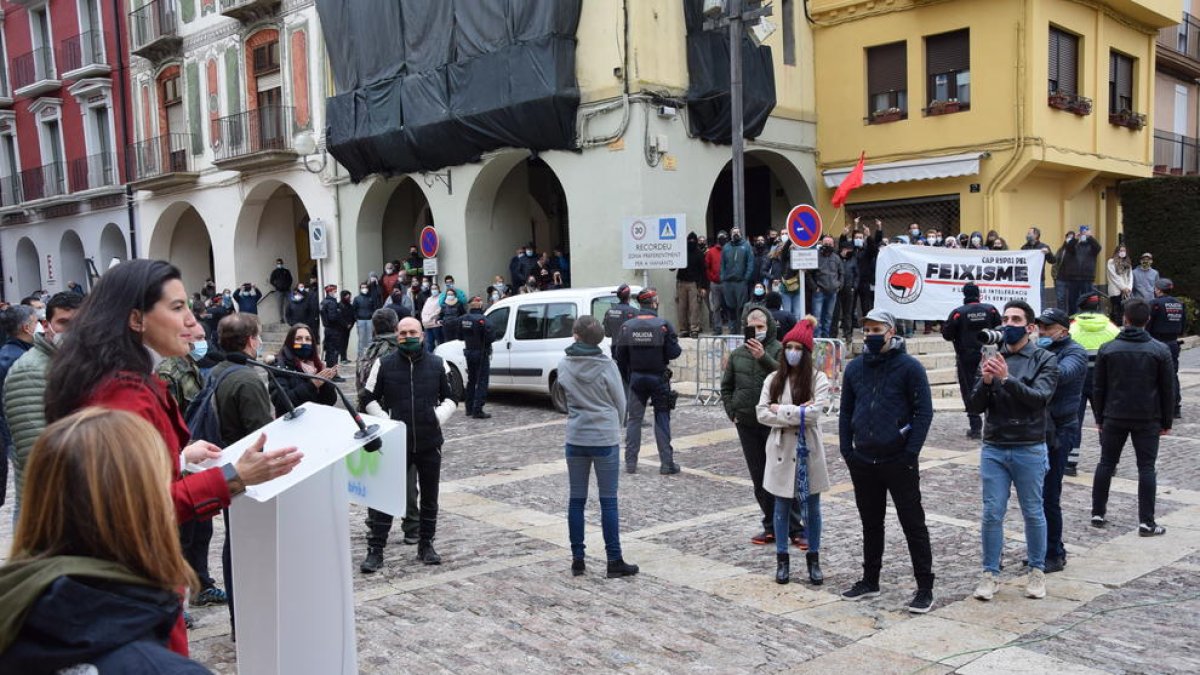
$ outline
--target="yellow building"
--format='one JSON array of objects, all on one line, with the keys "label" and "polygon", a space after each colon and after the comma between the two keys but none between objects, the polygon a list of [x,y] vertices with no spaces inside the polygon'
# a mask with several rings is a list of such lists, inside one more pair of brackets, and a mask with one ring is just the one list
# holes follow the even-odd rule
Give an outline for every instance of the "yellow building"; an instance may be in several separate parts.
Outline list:
[{"label": "yellow building", "polygon": [[1153,131],[1145,122],[1153,117],[1155,43],[1159,29],[1180,21],[1181,0],[812,0],[809,6],[814,25],[821,188],[820,202],[828,212],[831,192],[865,150],[867,158],[864,186],[852,193],[845,216],[882,217],[889,234],[897,234],[913,222],[954,232],[997,231],[1014,249],[1022,244],[1028,227],[1039,226],[1045,242],[1057,248],[1066,229],[1088,224],[1109,252],[1120,230],[1118,187],[1121,180],[1153,174]]}]

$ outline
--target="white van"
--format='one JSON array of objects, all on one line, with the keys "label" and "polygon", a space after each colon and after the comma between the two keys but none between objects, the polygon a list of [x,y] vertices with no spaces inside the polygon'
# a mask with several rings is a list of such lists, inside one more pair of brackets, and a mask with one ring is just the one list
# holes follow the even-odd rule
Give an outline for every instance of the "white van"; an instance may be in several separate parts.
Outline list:
[{"label": "white van", "polygon": [[[601,322],[605,313],[617,300],[614,286],[593,288],[572,288],[537,292],[513,296],[500,300],[484,311],[491,323],[495,336],[490,370],[489,391],[525,391],[549,395],[555,408],[561,412],[566,413],[566,399],[556,380],[556,368],[573,340],[572,329],[577,317],[588,313]],[[458,396],[464,391],[467,372],[463,341],[455,340],[438,346],[434,352],[447,363],[452,388]],[[632,287],[630,304],[635,305],[639,287]],[[606,337],[600,346],[608,354],[610,341]]]}]

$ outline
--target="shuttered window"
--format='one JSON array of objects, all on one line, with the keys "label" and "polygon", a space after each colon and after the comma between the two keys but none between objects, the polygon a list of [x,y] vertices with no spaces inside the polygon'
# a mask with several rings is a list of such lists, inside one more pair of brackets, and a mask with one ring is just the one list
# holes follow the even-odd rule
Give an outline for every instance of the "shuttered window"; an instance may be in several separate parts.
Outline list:
[{"label": "shuttered window", "polygon": [[956,31],[925,37],[926,52],[927,92],[927,102],[955,100],[965,107],[970,102],[970,62],[969,29],[963,29]]},{"label": "shuttered window", "polygon": [[1078,51],[1079,37],[1052,26],[1050,26],[1049,34],[1048,93],[1078,94]]},{"label": "shuttered window", "polygon": [[1133,78],[1134,60],[1130,57],[1115,51],[1110,51],[1109,97],[1109,113],[1117,113],[1123,111],[1134,112],[1133,95]]},{"label": "shuttered window", "polygon": [[893,108],[897,108],[904,113],[907,109],[907,71],[906,42],[902,41],[885,45],[871,47],[866,50],[867,64],[868,115]]}]

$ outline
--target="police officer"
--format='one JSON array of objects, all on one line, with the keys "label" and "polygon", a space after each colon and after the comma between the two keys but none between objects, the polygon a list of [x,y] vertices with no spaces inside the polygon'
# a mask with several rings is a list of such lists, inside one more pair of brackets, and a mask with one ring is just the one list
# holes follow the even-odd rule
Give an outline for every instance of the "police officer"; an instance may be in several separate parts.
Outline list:
[{"label": "police officer", "polygon": [[1173,282],[1166,278],[1160,278],[1155,285],[1154,298],[1151,302],[1151,318],[1147,329],[1153,338],[1165,344],[1171,353],[1173,365],[1175,393],[1174,418],[1181,419],[1181,393],[1178,376],[1180,349],[1179,338],[1186,329],[1186,313],[1182,302],[1170,294],[1173,289]]},{"label": "police officer", "polygon": [[[943,338],[954,343],[956,356],[957,378],[965,406],[979,376],[982,353],[976,336],[983,330],[1000,326],[1001,318],[999,311],[992,305],[980,302],[980,290],[974,283],[968,283],[963,286],[964,304],[952,311],[942,327]],[[982,419],[981,415],[968,413],[969,423],[968,439],[981,439]]]},{"label": "police officer", "polygon": [[[610,338],[610,352],[613,359],[617,361],[617,348],[622,326],[637,315],[637,309],[628,303],[632,292],[628,284],[622,284],[616,291],[618,302],[611,305],[605,313],[602,323],[605,336]],[[620,372],[624,385],[628,389],[630,379],[628,369],[618,362]]]},{"label": "police officer", "polygon": [[661,464],[659,473],[665,475],[679,473],[680,467],[673,460],[670,429],[670,389],[667,368],[670,361],[679,357],[682,353],[674,327],[666,320],[658,316],[659,299],[656,290],[652,287],[641,290],[637,297],[640,308],[636,316],[623,324],[619,333],[616,359],[622,370],[629,373],[630,388],[626,429],[626,472],[635,474],[641,442],[641,426],[648,398],[652,403],[655,412],[654,431]]},{"label": "police officer", "polygon": [[459,319],[459,336],[464,342],[464,354],[467,365],[467,381],[464,395],[467,415],[476,419],[488,419],[492,416],[482,410],[487,393],[494,332],[489,320],[482,314],[483,300],[481,296],[476,295],[468,302],[469,312]]}]

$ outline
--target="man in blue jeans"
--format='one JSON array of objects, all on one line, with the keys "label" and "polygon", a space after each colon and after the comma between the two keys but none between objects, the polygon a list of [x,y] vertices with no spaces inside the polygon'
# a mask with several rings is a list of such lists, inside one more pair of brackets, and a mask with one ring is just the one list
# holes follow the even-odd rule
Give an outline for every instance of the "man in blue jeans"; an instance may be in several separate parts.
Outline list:
[{"label": "man in blue jeans", "polygon": [[981,369],[981,378],[976,384],[967,405],[968,413],[985,415],[980,471],[983,505],[981,529],[982,537],[983,575],[974,592],[974,598],[990,601],[996,592],[1004,541],[1003,526],[1011,486],[1015,485],[1024,521],[1029,571],[1025,594],[1031,598],[1044,598],[1046,593],[1044,576],[1047,540],[1047,529],[1043,501],[1043,482],[1048,469],[1046,438],[1048,408],[1057,386],[1059,375],[1057,360],[1051,353],[1037,346],[1035,316],[1031,307],[1023,301],[1010,301],[1005,305],[1003,315],[1003,343],[998,352],[985,357]]},{"label": "man in blue jeans", "polygon": [[834,239],[827,235],[821,242],[818,257],[818,266],[813,275],[815,286],[813,297],[813,313],[819,321],[815,337],[826,338],[830,336],[837,303],[838,293],[844,283],[842,259],[834,251]]}]

